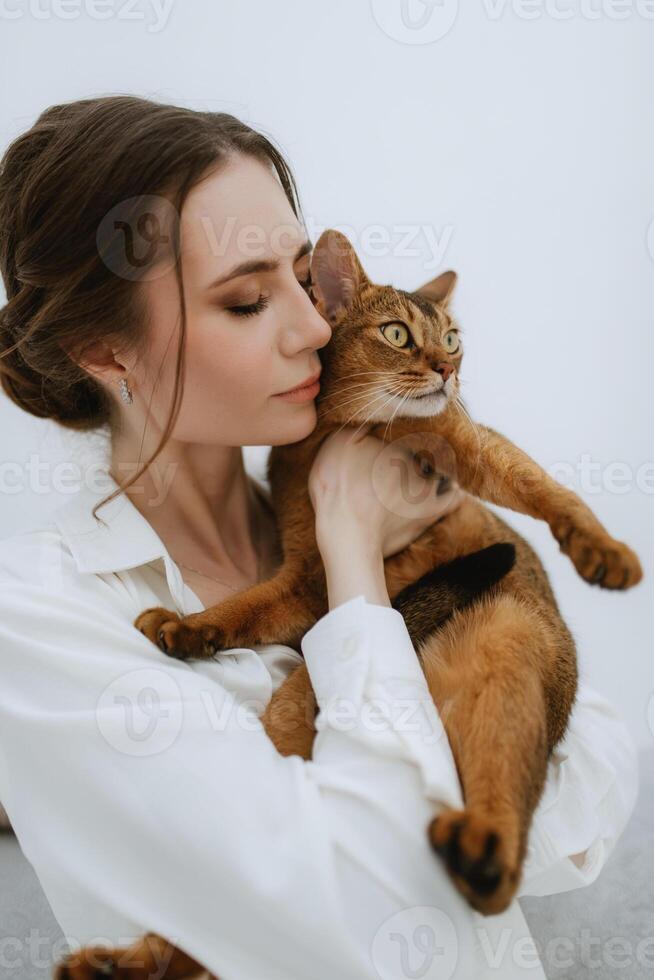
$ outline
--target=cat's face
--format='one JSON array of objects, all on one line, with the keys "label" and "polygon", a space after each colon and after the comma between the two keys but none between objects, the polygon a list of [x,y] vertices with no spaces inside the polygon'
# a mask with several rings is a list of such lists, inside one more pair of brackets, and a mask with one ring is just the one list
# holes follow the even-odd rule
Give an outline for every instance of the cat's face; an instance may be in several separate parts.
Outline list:
[{"label": "cat's face", "polygon": [[385,422],[397,417],[423,417],[437,415],[457,399],[459,392],[459,371],[463,353],[459,329],[448,310],[448,301],[456,280],[455,273],[447,272],[412,293],[384,285],[374,285],[367,277],[348,239],[338,231],[328,229],[320,237],[313,251],[311,266],[314,296],[318,310],[331,322],[333,332],[329,344],[319,352],[323,368],[317,405],[320,415],[339,423]]}]

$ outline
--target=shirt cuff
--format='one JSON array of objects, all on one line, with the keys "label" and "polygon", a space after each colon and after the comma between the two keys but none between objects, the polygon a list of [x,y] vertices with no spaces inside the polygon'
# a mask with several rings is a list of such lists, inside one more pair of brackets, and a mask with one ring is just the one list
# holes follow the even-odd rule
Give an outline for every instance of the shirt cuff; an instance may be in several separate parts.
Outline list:
[{"label": "shirt cuff", "polygon": [[409,759],[419,767],[426,796],[435,801],[457,807],[462,806],[462,796],[455,765],[446,733],[428,687],[402,614],[392,607],[370,603],[361,594],[336,607],[320,619],[303,637],[301,647],[320,710],[315,722],[318,734],[330,728],[344,731],[380,754]]}]

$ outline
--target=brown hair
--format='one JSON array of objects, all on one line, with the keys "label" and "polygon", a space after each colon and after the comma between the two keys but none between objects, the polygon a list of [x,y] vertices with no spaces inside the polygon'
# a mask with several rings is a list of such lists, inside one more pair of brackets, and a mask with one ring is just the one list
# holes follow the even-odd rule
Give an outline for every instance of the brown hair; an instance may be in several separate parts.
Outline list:
[{"label": "brown hair", "polygon": [[[50,107],[39,116],[33,126],[11,143],[0,162],[0,266],[8,300],[0,312],[0,348],[0,383],[13,402],[34,416],[51,419],[71,429],[87,430],[115,422],[114,404],[100,383],[76,362],[84,349],[109,338],[118,349],[138,352],[147,341],[148,317],[133,267],[120,267],[127,253],[118,228],[101,238],[98,233],[107,214],[120,205],[122,218],[147,194],[168,198],[178,219],[189,190],[207,172],[237,153],[249,155],[274,168],[296,217],[301,213],[296,184],[286,160],[267,137],[228,113],[195,110],[124,95],[80,100]],[[137,479],[158,455],[171,433],[181,405],[186,316],[177,219],[173,232],[175,267],[181,307],[181,324],[172,408],[158,447],[137,473],[93,509],[93,513]]]}]

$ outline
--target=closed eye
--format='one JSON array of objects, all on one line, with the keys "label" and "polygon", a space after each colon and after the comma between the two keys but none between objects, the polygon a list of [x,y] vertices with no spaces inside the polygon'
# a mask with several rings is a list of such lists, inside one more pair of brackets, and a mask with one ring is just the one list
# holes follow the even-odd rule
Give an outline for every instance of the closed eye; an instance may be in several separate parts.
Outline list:
[{"label": "closed eye", "polygon": [[[255,303],[248,304],[229,307],[226,308],[228,312],[236,316],[251,316],[259,313],[266,309],[269,303],[268,297],[261,295]],[[306,279],[300,281],[300,285],[310,294],[311,288],[313,284],[311,276]]]},{"label": "closed eye", "polygon": [[229,307],[226,308],[229,313],[238,316],[250,316],[262,312],[268,305],[268,298],[261,295],[255,303],[245,305]]}]

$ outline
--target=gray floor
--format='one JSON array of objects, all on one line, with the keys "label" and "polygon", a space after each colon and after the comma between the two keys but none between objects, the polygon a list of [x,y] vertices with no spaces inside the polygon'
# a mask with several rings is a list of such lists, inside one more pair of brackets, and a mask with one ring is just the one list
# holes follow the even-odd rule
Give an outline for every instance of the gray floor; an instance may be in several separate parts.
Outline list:
[{"label": "gray floor", "polygon": [[650,751],[640,755],[641,777],[640,793],[634,814],[597,880],[589,887],[550,897],[521,899],[521,904],[538,948],[548,980],[639,980],[654,979],[654,752]]},{"label": "gray floor", "polygon": [[[641,755],[641,795],[631,821],[597,881],[587,888],[549,897],[522,899],[521,904],[531,929],[549,980],[616,980],[640,980],[654,975],[654,752]],[[63,939],[34,873],[22,855],[13,834],[0,832],[0,980],[45,980],[51,976],[53,959],[59,959],[63,949]]]}]

